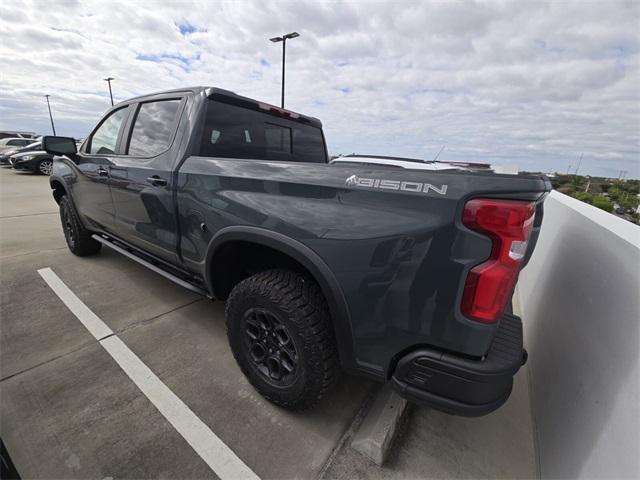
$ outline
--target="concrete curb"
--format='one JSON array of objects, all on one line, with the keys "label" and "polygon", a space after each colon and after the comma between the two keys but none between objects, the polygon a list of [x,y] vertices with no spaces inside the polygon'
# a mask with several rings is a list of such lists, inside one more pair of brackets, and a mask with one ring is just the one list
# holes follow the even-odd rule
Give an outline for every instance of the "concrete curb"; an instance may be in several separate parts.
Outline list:
[{"label": "concrete curb", "polygon": [[388,382],[378,393],[367,415],[360,426],[351,443],[352,448],[370,459],[379,466],[383,464],[398,428],[401,418],[407,407],[407,401],[400,397],[392,388]]}]

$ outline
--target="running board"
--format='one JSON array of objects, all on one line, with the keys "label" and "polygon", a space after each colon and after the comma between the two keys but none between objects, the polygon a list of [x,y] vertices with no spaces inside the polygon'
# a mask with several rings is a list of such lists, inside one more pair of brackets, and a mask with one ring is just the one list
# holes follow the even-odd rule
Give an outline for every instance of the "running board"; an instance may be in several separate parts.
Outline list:
[{"label": "running board", "polygon": [[170,273],[142,258],[119,246],[107,239],[97,234],[93,234],[92,238],[97,241],[110,248],[135,261],[139,264],[170,280],[175,283],[193,292],[211,299],[211,295],[206,291]]}]

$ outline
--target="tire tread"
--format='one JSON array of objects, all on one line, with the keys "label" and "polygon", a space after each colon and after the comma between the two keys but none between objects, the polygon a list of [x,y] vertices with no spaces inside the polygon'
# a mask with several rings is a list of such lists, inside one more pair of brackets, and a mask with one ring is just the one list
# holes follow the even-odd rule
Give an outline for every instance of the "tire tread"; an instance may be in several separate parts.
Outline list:
[{"label": "tire tread", "polygon": [[101,250],[102,244],[92,238],[92,232],[85,228],[80,221],[73,204],[66,194],[61,197],[59,204],[60,210],[60,216],[64,233],[64,219],[62,213],[64,209],[68,209],[76,236],[75,245],[72,247],[67,241],[67,244],[71,252],[78,256],[87,256],[96,254]]},{"label": "tire tread", "polygon": [[[230,344],[235,358],[244,374],[259,392],[269,401],[286,408],[298,410],[308,409],[315,406],[336,382],[339,372],[336,349],[328,306],[317,283],[307,276],[290,270],[275,269],[258,273],[238,283],[232,291],[227,300],[225,313]],[[270,389],[262,382],[257,381],[255,372],[246,365],[242,353],[237,351],[240,346],[232,335],[232,322],[239,321],[245,310],[241,308],[242,299],[251,298],[255,294],[277,305],[294,325],[297,333],[303,341],[303,349],[309,354],[305,356],[307,360],[303,366],[305,370],[305,384],[301,392],[288,396]]]}]

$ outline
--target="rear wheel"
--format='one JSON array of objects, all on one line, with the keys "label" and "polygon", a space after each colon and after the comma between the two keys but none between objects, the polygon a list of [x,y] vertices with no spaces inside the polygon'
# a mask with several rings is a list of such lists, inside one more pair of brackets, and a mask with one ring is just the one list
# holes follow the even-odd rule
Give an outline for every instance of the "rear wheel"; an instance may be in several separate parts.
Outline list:
[{"label": "rear wheel", "polygon": [[53,163],[54,162],[50,159],[44,159],[46,160],[42,160],[38,163],[36,171],[41,174],[44,175],[50,176],[52,171]]},{"label": "rear wheel", "polygon": [[235,358],[241,369],[250,382],[265,398],[278,405],[292,409],[302,409],[309,408],[316,404],[335,382],[338,374],[337,356],[329,312],[326,302],[317,284],[307,276],[288,270],[271,270],[259,273],[242,281],[235,286],[226,303],[226,314],[229,342]]},{"label": "rear wheel", "polygon": [[102,244],[90,237],[93,234],[82,225],[72,204],[68,197],[65,195],[60,200],[59,204],[61,221],[65,237],[69,250],[76,255],[81,256],[86,256],[95,254],[100,251]]}]

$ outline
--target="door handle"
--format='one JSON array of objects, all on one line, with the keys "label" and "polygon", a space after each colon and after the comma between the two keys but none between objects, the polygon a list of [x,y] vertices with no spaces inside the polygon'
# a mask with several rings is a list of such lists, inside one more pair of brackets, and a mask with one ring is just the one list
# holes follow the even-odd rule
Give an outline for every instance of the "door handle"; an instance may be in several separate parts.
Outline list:
[{"label": "door handle", "polygon": [[147,182],[155,186],[166,186],[167,184],[167,180],[159,177],[157,176],[147,177]]},{"label": "door handle", "polygon": [[103,167],[99,167],[97,171],[98,175],[101,176],[108,176],[108,170],[104,169]]}]

